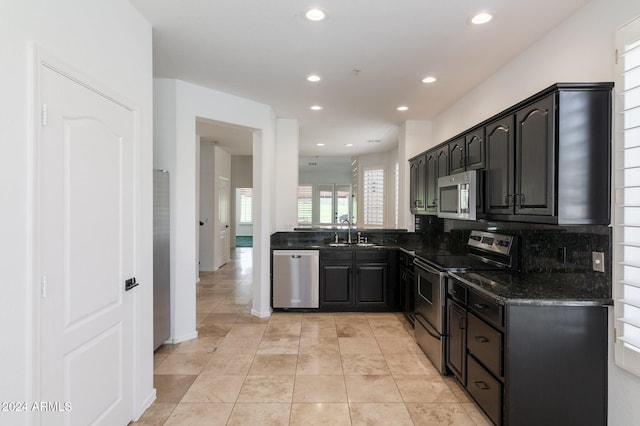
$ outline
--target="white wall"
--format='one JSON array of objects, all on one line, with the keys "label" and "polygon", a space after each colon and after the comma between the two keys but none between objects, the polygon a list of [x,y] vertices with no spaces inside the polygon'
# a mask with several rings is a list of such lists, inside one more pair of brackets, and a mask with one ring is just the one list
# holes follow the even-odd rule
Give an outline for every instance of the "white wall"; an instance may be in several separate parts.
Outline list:
[{"label": "white wall", "polygon": [[277,118],[276,137],[276,169],[278,172],[276,175],[276,210],[275,214],[276,224],[276,228],[281,231],[292,231],[297,224],[297,198],[298,176],[298,152],[299,130],[298,121],[295,119],[287,119]]},{"label": "white wall", "polygon": [[[136,184],[140,196],[140,216],[136,224],[142,235],[135,252],[139,261],[138,282],[152,283],[152,123],[152,71],[151,28],[127,0],[97,0],[90,2],[78,0],[34,0],[26,2],[3,2],[1,8],[0,67],[2,74],[0,81],[0,129],[2,148],[0,159],[0,190],[3,206],[0,210],[0,268],[2,272],[0,302],[0,331],[3,341],[0,369],[0,401],[36,401],[37,379],[32,361],[37,354],[33,354],[34,330],[36,326],[32,322],[36,278],[33,274],[33,229],[32,225],[33,141],[29,123],[32,82],[28,42],[33,41],[46,52],[63,61],[106,88],[123,95],[139,108],[139,140]],[[135,378],[134,405],[135,414],[139,415],[154,398],[152,378],[153,357],[152,348],[152,285],[140,285],[137,289],[139,312],[137,327],[134,332],[137,336],[135,366],[139,371]],[[1,424],[28,424],[31,414],[2,412],[0,417]]]},{"label": "white wall", "polygon": [[399,159],[398,155],[399,150],[396,148],[386,152],[362,155],[358,156],[358,182],[359,192],[357,196],[357,200],[358,210],[357,215],[359,227],[364,227],[363,197],[364,183],[364,170],[370,168],[383,168],[385,175],[384,201],[385,205],[383,228],[395,228],[395,164]]},{"label": "white wall", "polygon": [[614,81],[614,30],[640,13],[640,3],[636,0],[593,0],[547,35],[506,65],[448,109],[433,120],[433,135],[434,145],[443,141],[514,104],[557,82]]},{"label": "white wall", "polygon": [[241,225],[237,223],[237,216],[239,213],[239,200],[236,193],[237,188],[253,188],[253,156],[237,156],[233,155],[231,158],[231,171],[232,205],[231,220],[232,218],[231,231],[231,247],[235,247],[235,239],[236,235],[253,235],[253,225]]},{"label": "white wall", "polygon": [[341,171],[334,167],[323,170],[304,170],[299,172],[299,185],[305,185],[330,184],[345,184],[352,185],[352,172],[350,164]]},{"label": "white wall", "polygon": [[[433,138],[435,143],[439,143],[544,88],[556,82],[587,81],[614,81],[614,35],[616,29],[640,14],[640,2],[636,0],[594,0],[497,72],[433,121]],[[609,425],[640,425],[640,378],[610,364],[609,369]]]},{"label": "white wall", "polygon": [[399,217],[399,227],[404,228],[410,231],[414,231],[415,227],[414,217],[411,213],[409,208],[410,204],[410,195],[409,191],[410,183],[409,159],[431,147],[436,145],[432,138],[432,123],[428,121],[409,120],[402,123],[399,130],[398,155],[400,166]]},{"label": "white wall", "polygon": [[253,166],[254,186],[254,246],[253,253],[254,279],[253,312],[260,316],[270,315],[269,290],[269,263],[270,233],[275,229],[273,215],[275,191],[274,186],[275,117],[270,106],[262,104],[178,80],[166,79],[155,79],[154,84],[155,114],[154,129],[155,149],[162,151],[155,154],[156,167],[169,170],[171,178],[171,195],[173,202],[171,210],[172,322],[172,340],[176,342],[197,337],[195,318],[195,292],[197,259],[196,240],[198,225],[196,182],[197,158],[194,137],[197,117],[218,121],[255,129],[253,146],[254,158]]}]

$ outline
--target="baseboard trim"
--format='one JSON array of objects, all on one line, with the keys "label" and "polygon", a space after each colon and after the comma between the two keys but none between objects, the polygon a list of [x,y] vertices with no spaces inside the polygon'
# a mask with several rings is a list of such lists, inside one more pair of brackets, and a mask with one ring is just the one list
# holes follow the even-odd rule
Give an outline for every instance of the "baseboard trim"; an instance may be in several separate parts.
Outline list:
[{"label": "baseboard trim", "polygon": [[140,407],[140,411],[133,420],[134,421],[138,421],[140,418],[144,413],[153,403],[157,398],[157,392],[155,388],[152,388],[152,390],[149,395],[142,403]]},{"label": "baseboard trim", "polygon": [[195,339],[199,336],[197,331],[192,331],[194,332],[190,333],[180,336],[167,339],[164,343],[167,344],[176,344],[181,342]]},{"label": "baseboard trim", "polygon": [[253,309],[252,308],[251,313],[252,315],[261,318],[266,318],[271,316],[271,310],[270,308],[267,312],[263,312]]}]

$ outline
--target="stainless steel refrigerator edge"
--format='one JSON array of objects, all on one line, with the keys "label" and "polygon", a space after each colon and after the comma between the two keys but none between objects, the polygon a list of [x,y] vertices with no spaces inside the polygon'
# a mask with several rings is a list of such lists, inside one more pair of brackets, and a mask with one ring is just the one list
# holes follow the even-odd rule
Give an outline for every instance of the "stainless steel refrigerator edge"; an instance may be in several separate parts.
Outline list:
[{"label": "stainless steel refrigerator edge", "polygon": [[315,250],[273,250],[273,308],[319,308],[319,251]]},{"label": "stainless steel refrigerator edge", "polygon": [[161,170],[154,170],[153,178],[154,182],[153,188],[153,295],[154,335],[154,350],[170,337],[170,206],[169,183],[169,173]]}]

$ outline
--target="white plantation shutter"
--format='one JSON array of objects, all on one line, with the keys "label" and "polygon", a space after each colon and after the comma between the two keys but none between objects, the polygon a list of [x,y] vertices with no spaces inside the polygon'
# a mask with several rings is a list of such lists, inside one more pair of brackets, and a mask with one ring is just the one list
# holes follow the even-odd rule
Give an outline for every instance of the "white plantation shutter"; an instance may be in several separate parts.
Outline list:
[{"label": "white plantation shutter", "polygon": [[382,226],[384,222],[384,169],[365,169],[363,177],[363,207],[364,225]]},{"label": "white plantation shutter", "polygon": [[394,211],[395,215],[394,219],[395,229],[399,228],[399,163],[395,163],[395,198]]},{"label": "white plantation shutter", "polygon": [[240,223],[247,224],[252,223],[252,188],[239,188],[240,200]]},{"label": "white plantation shutter", "polygon": [[312,209],[313,205],[312,200],[312,186],[298,186],[298,224],[312,224],[312,217],[313,213]]},{"label": "white plantation shutter", "polygon": [[618,57],[616,68],[616,101],[614,166],[614,227],[613,240],[614,244],[613,267],[615,322],[616,341],[615,346],[615,360],[618,365],[640,376],[640,19],[636,19],[616,32],[616,45]]}]

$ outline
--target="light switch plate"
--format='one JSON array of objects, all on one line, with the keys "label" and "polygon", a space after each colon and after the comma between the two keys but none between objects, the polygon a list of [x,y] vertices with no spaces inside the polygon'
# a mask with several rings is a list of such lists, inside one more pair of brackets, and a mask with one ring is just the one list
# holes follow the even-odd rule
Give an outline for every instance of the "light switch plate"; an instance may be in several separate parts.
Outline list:
[{"label": "light switch plate", "polygon": [[602,252],[592,252],[592,265],[593,271],[600,272],[605,272],[604,259],[604,253]]}]

